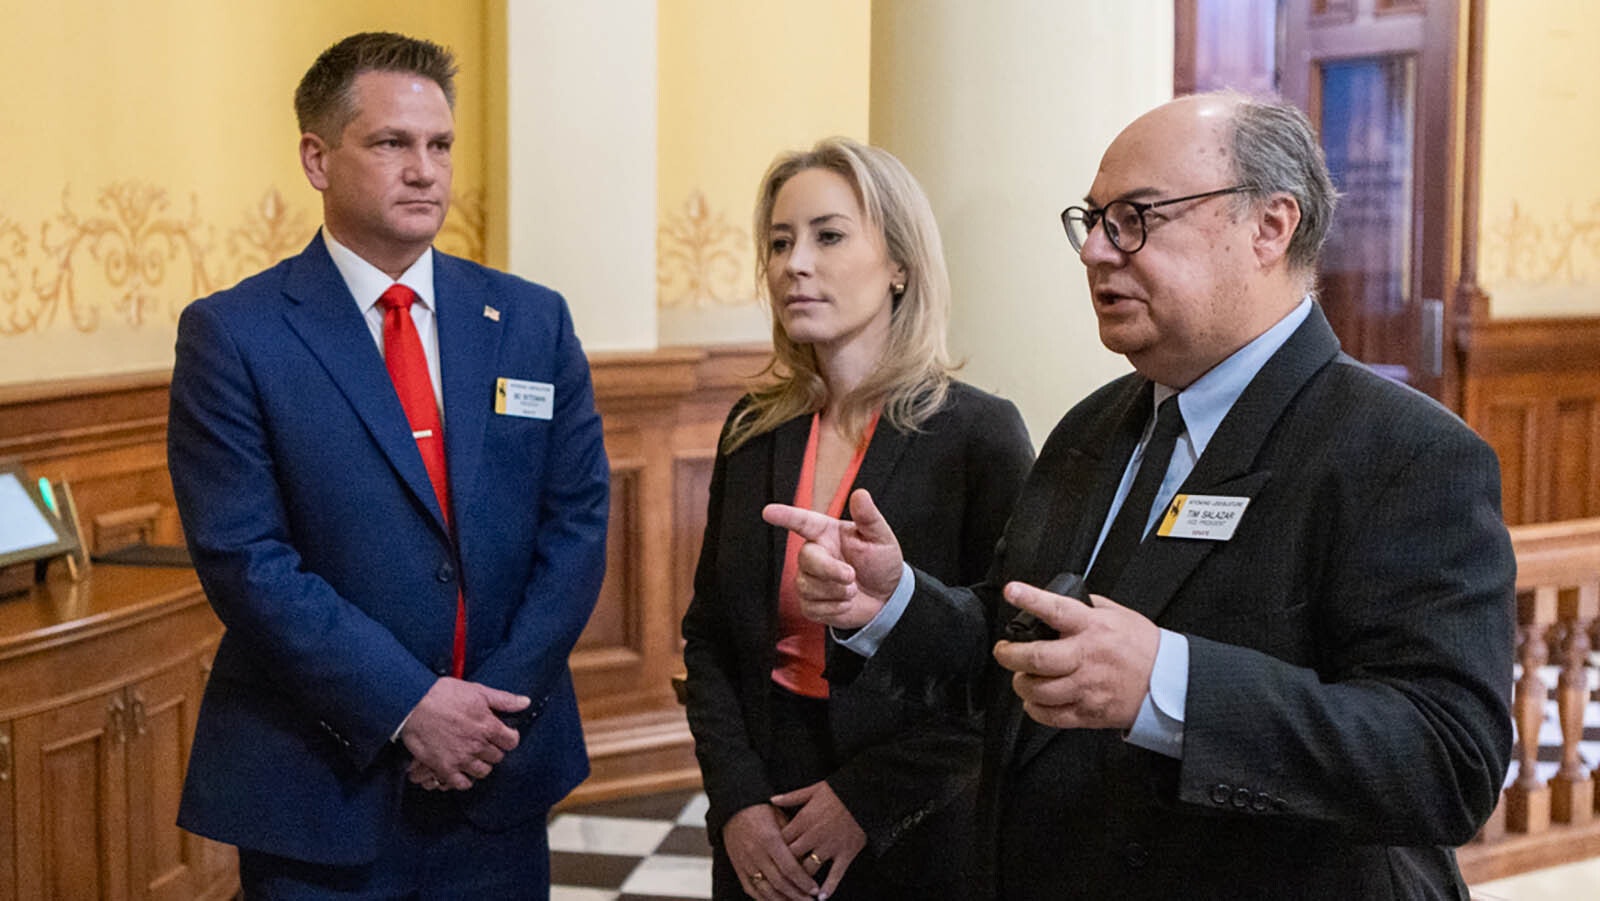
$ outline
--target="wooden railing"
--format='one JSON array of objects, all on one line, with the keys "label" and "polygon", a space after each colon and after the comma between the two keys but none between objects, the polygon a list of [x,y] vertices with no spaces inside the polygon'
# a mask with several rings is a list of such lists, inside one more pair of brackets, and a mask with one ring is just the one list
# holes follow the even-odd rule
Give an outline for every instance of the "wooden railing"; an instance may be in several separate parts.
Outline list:
[{"label": "wooden railing", "polygon": [[[1586,709],[1591,705],[1596,666],[1591,650],[1600,647],[1600,518],[1513,527],[1511,531],[1517,562],[1517,660],[1519,671],[1513,694],[1513,714],[1517,729],[1512,776],[1496,812],[1477,838],[1459,851],[1461,869],[1469,884],[1600,855],[1600,798],[1595,791],[1600,769],[1590,770],[1580,755]],[[1540,765],[1540,730],[1546,732],[1546,749],[1559,745],[1557,759]],[[1555,701],[1554,729],[1544,728],[1551,698]],[[1554,671],[1554,689],[1546,681]]]}]

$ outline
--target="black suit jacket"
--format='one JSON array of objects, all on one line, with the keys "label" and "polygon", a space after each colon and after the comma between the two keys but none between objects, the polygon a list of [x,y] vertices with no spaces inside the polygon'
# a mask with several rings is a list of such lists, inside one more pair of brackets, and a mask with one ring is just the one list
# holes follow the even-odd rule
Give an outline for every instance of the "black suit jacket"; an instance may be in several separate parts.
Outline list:
[{"label": "black suit jacket", "polygon": [[[728,819],[742,808],[767,802],[776,790],[768,777],[768,761],[782,750],[773,746],[769,701],[777,635],[777,597],[787,532],[764,524],[760,509],[768,502],[792,503],[809,431],[809,413],[716,458],[711,485],[706,530],[695,580],[695,594],[683,623],[688,694],[687,709],[710,805],[706,822],[715,843]],[[955,875],[970,842],[971,790],[976,780],[980,738],[974,718],[928,707],[880,682],[857,678],[861,659],[830,642],[827,674],[830,681],[829,718],[841,766],[827,781],[868,835],[869,847],[889,872],[924,883]],[[869,490],[901,540],[907,559],[955,583],[981,579],[1034,454],[1015,405],[955,382],[945,406],[911,435],[880,421],[853,484]],[[969,804],[952,804],[965,790]]]},{"label": "black suit jacket", "polygon": [[868,668],[888,667],[902,683],[937,685],[954,706],[975,683],[988,714],[980,815],[980,860],[991,890],[1007,898],[1080,897],[1467,898],[1450,848],[1469,839],[1494,808],[1509,760],[1514,561],[1500,513],[1498,463],[1485,443],[1431,399],[1380,378],[1344,355],[1318,307],[1240,395],[1180,492],[1251,498],[1232,540],[1220,542],[1150,537],[1106,595],[1189,637],[1190,661],[1182,761],[1134,747],[1113,731],[1021,729],[1021,706],[989,648],[1012,612],[998,592],[1010,579],[1040,584],[1064,568],[1082,572],[1148,410],[1149,382],[1134,374],[1101,388],[1067,414],[1049,438],[1020,498],[988,581],[969,592],[919,573],[917,596]]}]

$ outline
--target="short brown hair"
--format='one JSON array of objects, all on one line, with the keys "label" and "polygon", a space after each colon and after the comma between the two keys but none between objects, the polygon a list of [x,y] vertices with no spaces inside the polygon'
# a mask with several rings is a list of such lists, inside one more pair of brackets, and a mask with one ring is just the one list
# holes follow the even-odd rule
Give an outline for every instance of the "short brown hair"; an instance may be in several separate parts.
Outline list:
[{"label": "short brown hair", "polygon": [[435,43],[390,32],[366,32],[349,36],[323,51],[301,80],[295,94],[295,112],[302,133],[315,133],[330,144],[337,145],[344,128],[357,114],[352,88],[357,76],[369,71],[409,73],[428,78],[438,84],[453,111],[455,98],[454,77],[458,70],[453,54],[447,49]]}]

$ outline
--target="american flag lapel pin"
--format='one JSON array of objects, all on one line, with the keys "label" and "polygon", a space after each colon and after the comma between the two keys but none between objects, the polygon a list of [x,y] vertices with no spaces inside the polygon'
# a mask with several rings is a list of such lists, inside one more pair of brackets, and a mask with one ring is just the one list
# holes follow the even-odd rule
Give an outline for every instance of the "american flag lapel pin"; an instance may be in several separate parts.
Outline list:
[{"label": "american flag lapel pin", "polygon": [[483,312],[484,317],[492,321],[496,322],[500,321],[501,314],[499,310],[491,306],[485,305]]}]

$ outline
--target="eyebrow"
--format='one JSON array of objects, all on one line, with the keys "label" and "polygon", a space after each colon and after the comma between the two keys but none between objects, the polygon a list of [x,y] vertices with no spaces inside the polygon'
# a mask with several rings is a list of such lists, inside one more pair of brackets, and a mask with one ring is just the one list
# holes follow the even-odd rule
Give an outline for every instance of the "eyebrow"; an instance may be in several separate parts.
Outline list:
[{"label": "eyebrow", "polygon": [[[849,215],[844,213],[829,213],[815,217],[808,221],[808,225],[814,228],[825,224],[834,219],[843,219],[849,221],[853,221]],[[771,226],[771,230],[776,231],[780,229],[790,230],[794,227],[786,222],[774,222]]]},{"label": "eyebrow", "polygon": [[[1156,187],[1146,186],[1125,192],[1112,198],[1108,203],[1123,200],[1135,201],[1143,198],[1162,195],[1162,191]],[[1097,208],[1101,205],[1096,204],[1091,195],[1086,194],[1083,199],[1086,204],[1092,208]]]}]

